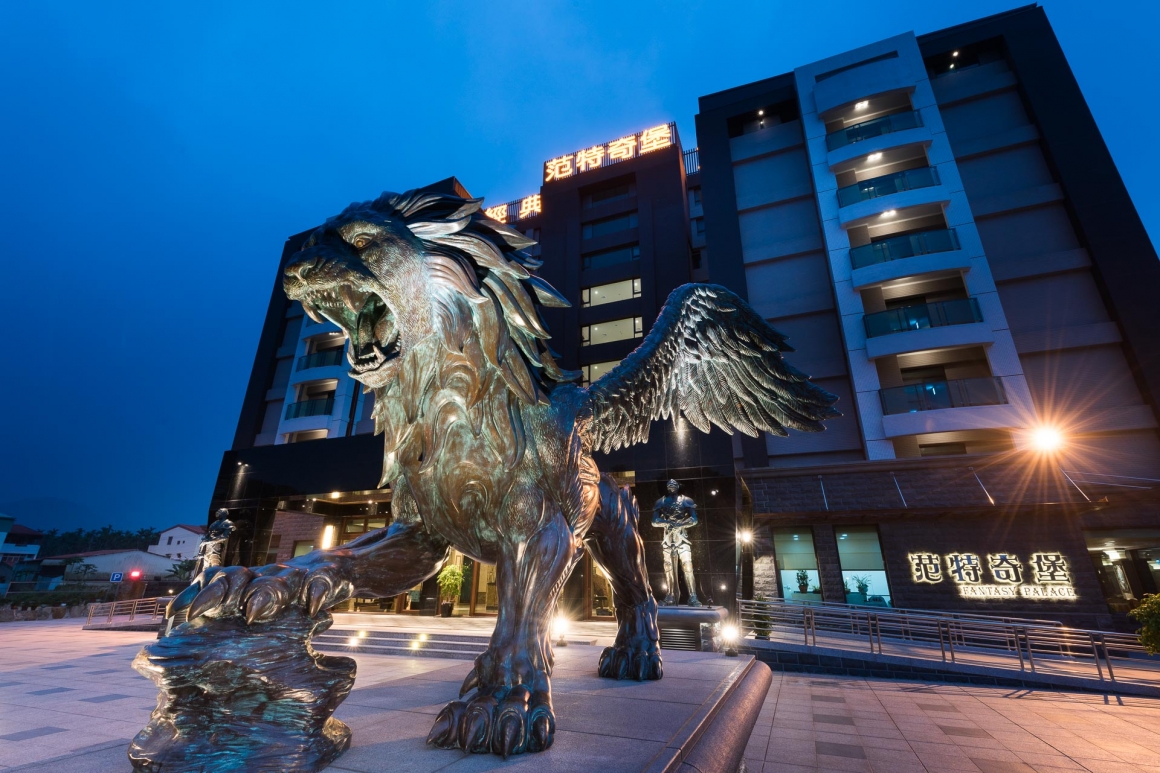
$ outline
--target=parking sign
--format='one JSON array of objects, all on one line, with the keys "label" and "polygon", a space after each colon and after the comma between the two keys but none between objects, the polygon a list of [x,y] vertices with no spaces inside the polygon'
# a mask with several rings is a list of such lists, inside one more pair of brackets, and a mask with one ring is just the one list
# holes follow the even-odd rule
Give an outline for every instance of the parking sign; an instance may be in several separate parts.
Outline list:
[{"label": "parking sign", "polygon": [[123,578],[123,572],[113,572],[110,577],[110,582],[115,583],[122,582]]}]

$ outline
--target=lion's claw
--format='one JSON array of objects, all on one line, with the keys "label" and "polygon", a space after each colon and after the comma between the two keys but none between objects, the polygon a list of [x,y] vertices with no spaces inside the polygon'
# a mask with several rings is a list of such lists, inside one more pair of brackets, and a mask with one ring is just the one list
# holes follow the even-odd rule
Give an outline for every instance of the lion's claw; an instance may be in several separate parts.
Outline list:
[{"label": "lion's claw", "polygon": [[466,702],[454,701],[446,705],[437,717],[427,739],[427,743],[442,748],[458,748],[467,753],[495,753],[506,758],[510,755],[544,750],[551,746],[555,727],[550,695],[543,693],[531,694],[527,687],[517,686],[500,699],[490,694],[479,695]]},{"label": "lion's claw", "polygon": [[243,567],[213,567],[198,578],[170,604],[167,614],[170,618],[188,607],[187,619],[191,621],[203,616],[222,617],[241,615],[248,624],[267,622],[275,618],[291,605],[300,603],[311,617],[349,597],[352,587],[337,575],[338,568],[335,564],[325,563],[312,569],[291,564],[274,564],[253,570]]},{"label": "lion's claw", "polygon": [[629,679],[639,681],[660,680],[663,675],[662,660],[654,642],[646,648],[641,648],[631,645],[618,645],[605,648],[599,658],[598,673],[600,677],[620,680]]}]

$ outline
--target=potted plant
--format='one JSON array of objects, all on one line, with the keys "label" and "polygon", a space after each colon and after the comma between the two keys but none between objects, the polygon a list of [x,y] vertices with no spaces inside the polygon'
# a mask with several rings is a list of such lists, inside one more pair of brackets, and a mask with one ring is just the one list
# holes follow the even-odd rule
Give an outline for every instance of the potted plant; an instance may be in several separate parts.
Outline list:
[{"label": "potted plant", "polygon": [[846,598],[848,604],[863,604],[867,601],[870,578],[867,576],[851,576],[850,579],[854,584],[856,591],[850,592],[847,585]]},{"label": "potted plant", "polygon": [[1147,594],[1137,608],[1128,612],[1129,616],[1139,623],[1141,627],[1137,632],[1140,643],[1150,655],[1160,655],[1160,595],[1154,594]]},{"label": "potted plant", "polygon": [[806,569],[801,569],[797,571],[796,576],[795,576],[799,592],[804,593],[808,591],[809,587],[809,575]]},{"label": "potted plant", "polygon": [[440,611],[442,617],[451,617],[455,601],[459,598],[463,582],[463,571],[460,565],[448,565],[443,568],[438,576],[437,581],[440,591],[441,604]]}]

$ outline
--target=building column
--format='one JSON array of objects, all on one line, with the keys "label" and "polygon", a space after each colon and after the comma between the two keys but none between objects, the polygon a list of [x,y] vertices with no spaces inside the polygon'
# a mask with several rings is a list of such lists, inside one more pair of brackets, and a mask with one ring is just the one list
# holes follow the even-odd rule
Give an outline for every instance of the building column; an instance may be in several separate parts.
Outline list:
[{"label": "building column", "polygon": [[846,602],[844,587],[838,553],[838,549],[833,527],[828,524],[814,524],[812,529],[815,553],[818,561],[820,582],[824,601],[842,603]]}]

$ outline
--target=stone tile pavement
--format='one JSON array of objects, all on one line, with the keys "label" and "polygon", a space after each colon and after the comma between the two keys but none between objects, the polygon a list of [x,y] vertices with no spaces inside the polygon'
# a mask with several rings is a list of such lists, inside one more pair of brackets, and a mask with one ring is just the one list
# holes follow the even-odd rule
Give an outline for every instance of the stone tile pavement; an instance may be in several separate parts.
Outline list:
[{"label": "stone tile pavement", "polygon": [[[1160,773],[1160,700],[1096,695],[777,673],[745,754],[750,773],[805,773],[809,771],[1059,773],[1066,771]],[[128,667],[133,656],[154,634],[144,632],[81,631],[77,620],[3,624],[0,635],[0,769],[61,773],[124,773],[130,770],[124,753],[129,739],[145,724],[157,697],[151,684]],[[355,730],[354,747],[330,769],[338,773],[362,773],[380,770],[451,771],[515,767],[539,771],[596,770],[585,757],[585,728],[607,725],[620,735],[616,752],[629,768],[646,759],[661,737],[655,716],[664,702],[696,701],[697,679],[671,678],[649,685],[627,685],[593,679],[578,681],[575,691],[557,693],[558,714],[572,714],[561,729],[550,760],[531,756],[502,763],[495,759],[433,750],[409,757],[402,769],[398,751],[424,737],[438,708],[453,695],[469,664],[464,661],[355,655],[360,667],[356,689],[336,714]],[[559,655],[560,676],[584,677],[591,671],[593,648],[572,647]],[[703,660],[705,677],[716,679],[736,660]],[[592,712],[579,693],[605,692],[607,711]],[[673,652],[673,663],[690,655]]]}]

